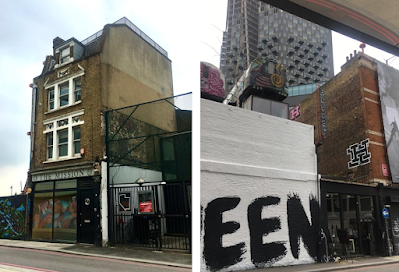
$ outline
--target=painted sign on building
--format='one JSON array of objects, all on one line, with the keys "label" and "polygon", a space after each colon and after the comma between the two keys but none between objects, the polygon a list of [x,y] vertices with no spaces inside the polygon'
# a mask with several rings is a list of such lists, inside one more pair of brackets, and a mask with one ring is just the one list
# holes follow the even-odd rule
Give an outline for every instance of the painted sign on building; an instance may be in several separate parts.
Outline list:
[{"label": "painted sign on building", "polygon": [[371,154],[368,150],[368,148],[370,140],[367,138],[359,143],[351,144],[347,150],[347,154],[350,155],[350,160],[348,163],[348,168],[350,169],[370,163],[371,158]]},{"label": "painted sign on building", "polygon": [[82,168],[66,169],[42,172],[38,173],[32,173],[32,181],[35,182],[50,180],[54,180],[67,179],[77,178],[91,176],[93,175],[93,168],[91,167],[89,168],[85,167],[87,168]]},{"label": "painted sign on building", "polygon": [[322,131],[323,137],[326,134],[327,130],[326,120],[325,105],[325,100],[324,88],[322,88],[320,89],[321,107],[321,115]]}]

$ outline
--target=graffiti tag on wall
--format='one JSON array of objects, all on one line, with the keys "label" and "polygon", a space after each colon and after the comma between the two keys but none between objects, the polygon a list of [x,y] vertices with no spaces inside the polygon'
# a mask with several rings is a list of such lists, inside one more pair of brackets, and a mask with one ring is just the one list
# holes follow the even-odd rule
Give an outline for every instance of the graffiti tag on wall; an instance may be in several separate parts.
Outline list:
[{"label": "graffiti tag on wall", "polygon": [[300,116],[300,103],[298,106],[294,107],[290,110],[290,120],[295,120],[299,118]]},{"label": "graffiti tag on wall", "polygon": [[349,146],[347,150],[347,154],[350,155],[350,160],[348,163],[348,168],[350,169],[370,163],[371,155],[368,150],[369,142],[370,142],[368,138],[359,143],[355,143],[355,144]]},{"label": "graffiti tag on wall", "polygon": [[21,236],[25,234],[25,208],[22,203],[19,207],[15,207],[10,199],[6,198],[7,199],[0,199],[0,238],[15,238]]},{"label": "graffiti tag on wall", "polygon": [[[230,267],[242,261],[243,256],[247,249],[245,241],[240,241],[236,244],[228,247],[223,247],[222,242],[222,237],[227,234],[231,234],[240,229],[241,225],[247,223],[249,231],[248,237],[251,262],[257,267],[268,267],[280,260],[288,254],[287,247],[288,242],[290,247],[290,252],[295,259],[299,259],[300,247],[300,240],[302,240],[306,251],[313,259],[317,259],[318,231],[318,201],[311,195],[310,200],[311,223],[310,223],[298,195],[288,195],[287,204],[287,213],[286,222],[282,222],[281,217],[277,216],[266,218],[262,217],[264,208],[271,207],[280,204],[281,198],[274,196],[264,196],[253,200],[247,207],[247,222],[227,221],[223,220],[223,213],[235,209],[242,199],[237,196],[217,198],[209,202],[206,208],[202,210],[201,216],[204,218],[203,228],[204,236],[204,242],[203,257],[209,271],[216,271]],[[282,235],[280,240],[269,243],[263,243],[263,237],[274,232],[278,232],[281,228],[282,224],[287,224],[289,232],[288,241]]]},{"label": "graffiti tag on wall", "polygon": [[201,74],[201,91],[205,92],[218,97],[224,98],[225,94],[224,85],[224,79],[223,75],[219,69],[218,69],[214,66],[208,63],[200,62],[201,68],[200,66]]}]

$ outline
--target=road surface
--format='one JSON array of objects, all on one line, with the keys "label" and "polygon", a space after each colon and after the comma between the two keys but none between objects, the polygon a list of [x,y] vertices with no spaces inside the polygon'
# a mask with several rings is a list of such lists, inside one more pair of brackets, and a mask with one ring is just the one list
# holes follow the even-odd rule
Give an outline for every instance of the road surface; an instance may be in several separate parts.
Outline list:
[{"label": "road surface", "polygon": [[124,272],[179,272],[183,271],[186,272],[191,271],[191,269],[167,266],[156,264],[151,264],[113,259],[88,256],[79,255],[39,250],[33,249],[6,247],[0,246],[0,272],[11,271],[31,271],[54,272],[97,272],[101,271]]}]

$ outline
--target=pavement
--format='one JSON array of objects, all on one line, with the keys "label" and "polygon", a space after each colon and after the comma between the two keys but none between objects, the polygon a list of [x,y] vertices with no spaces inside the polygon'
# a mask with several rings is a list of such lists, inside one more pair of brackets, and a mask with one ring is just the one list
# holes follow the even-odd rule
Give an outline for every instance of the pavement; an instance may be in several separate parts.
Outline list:
[{"label": "pavement", "polygon": [[367,256],[365,257],[359,257],[351,259],[346,260],[342,260],[339,262],[315,263],[310,264],[289,266],[281,267],[274,267],[263,269],[258,269],[248,270],[248,272],[252,271],[255,272],[267,271],[270,272],[313,272],[334,271],[363,268],[366,267],[377,266],[385,264],[399,263],[399,256],[385,257],[371,257]]},{"label": "pavement", "polygon": [[[169,250],[157,251],[153,249],[143,248],[139,248],[127,245],[116,246],[112,247],[97,247],[93,245],[85,244],[73,244],[55,243],[31,241],[16,240],[0,239],[0,246],[24,248],[59,252],[73,254],[122,260],[171,266],[185,268],[192,268],[192,256],[186,252],[182,251],[183,252]],[[0,265],[0,272],[19,271],[28,271],[16,268],[11,268]]]},{"label": "pavement", "polygon": [[[125,245],[110,247],[97,247],[93,245],[83,244],[72,244],[54,243],[30,241],[14,240],[0,239],[0,246],[24,248],[59,252],[73,254],[130,261],[156,264],[192,269],[192,255],[182,251],[183,252],[169,250],[157,251],[145,248],[141,248]],[[262,269],[245,270],[249,272],[254,271],[259,272],[263,271],[274,272],[311,272],[334,271],[382,265],[384,264],[399,263],[399,256],[393,256],[391,257],[359,257],[351,259],[343,260],[339,262],[317,263],[279,267],[274,267]],[[30,271],[22,268],[4,266],[0,264],[0,272]]]}]

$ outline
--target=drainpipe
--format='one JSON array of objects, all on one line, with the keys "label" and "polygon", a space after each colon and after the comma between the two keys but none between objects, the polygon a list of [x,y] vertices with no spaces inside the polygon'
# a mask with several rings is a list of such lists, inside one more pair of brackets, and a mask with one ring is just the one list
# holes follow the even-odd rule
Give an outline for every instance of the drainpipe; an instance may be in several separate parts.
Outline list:
[{"label": "drainpipe", "polygon": [[[315,146],[315,156],[316,154],[315,166],[317,177],[317,183],[316,187],[317,191],[317,198],[319,202],[318,221],[319,237],[318,248],[317,253],[318,251],[318,261],[322,263],[322,257],[321,250],[323,246],[322,242],[323,238],[327,241],[327,238],[322,230],[321,225],[322,227],[321,218],[321,213],[322,215],[321,208],[321,175],[318,174],[318,149],[322,144],[323,146],[323,142],[319,141]],[[328,259],[328,252],[325,253],[327,257]]]}]

